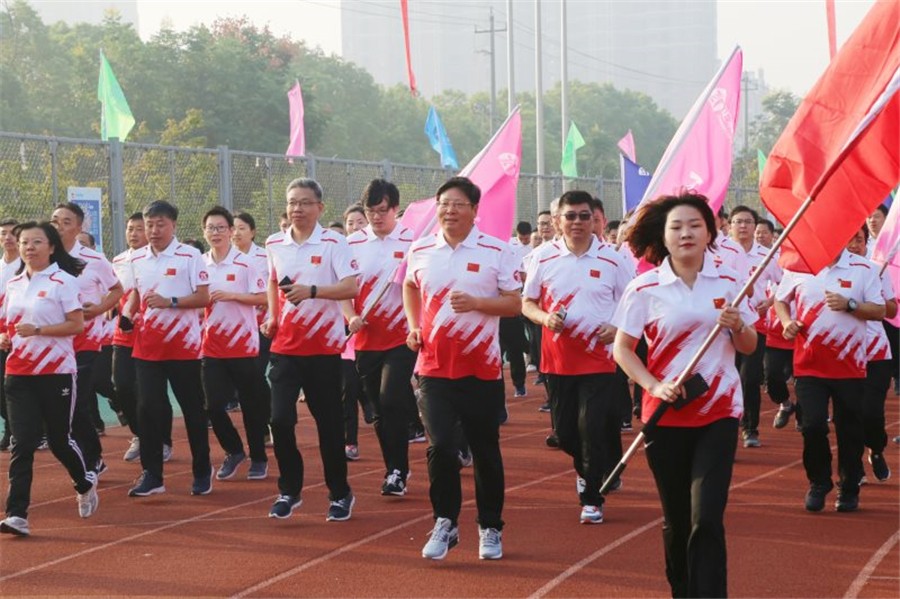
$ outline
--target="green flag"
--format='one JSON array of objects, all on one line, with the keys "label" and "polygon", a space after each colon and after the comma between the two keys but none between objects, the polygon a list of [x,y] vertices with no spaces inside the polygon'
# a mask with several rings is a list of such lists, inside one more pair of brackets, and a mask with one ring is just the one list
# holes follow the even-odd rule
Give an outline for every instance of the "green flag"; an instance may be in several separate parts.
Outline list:
[{"label": "green flag", "polygon": [[101,50],[100,57],[101,61],[97,93],[98,99],[101,103],[101,137],[104,142],[110,138],[115,137],[124,142],[134,125],[135,121],[122,90],[107,60]]},{"label": "green flag", "polygon": [[564,146],[560,168],[564,177],[573,178],[578,176],[577,167],[576,153],[578,149],[586,145],[585,141],[576,126],[572,121]]},{"label": "green flag", "polygon": [[759,179],[761,179],[766,164],[767,158],[765,154],[761,150],[757,149],[758,155],[757,154],[758,163],[758,173]]}]

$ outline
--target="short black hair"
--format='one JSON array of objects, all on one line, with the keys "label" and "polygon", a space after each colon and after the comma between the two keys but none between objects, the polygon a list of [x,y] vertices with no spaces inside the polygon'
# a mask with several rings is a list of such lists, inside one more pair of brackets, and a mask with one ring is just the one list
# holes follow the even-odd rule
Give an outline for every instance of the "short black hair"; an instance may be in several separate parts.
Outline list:
[{"label": "short black hair", "polygon": [[882,213],[885,217],[887,216],[889,211],[887,207],[883,204],[881,204],[876,207],[876,210],[882,212]]},{"label": "short black hair", "polygon": [[357,213],[361,213],[365,218],[365,212],[363,208],[360,204],[352,204],[344,211],[342,216],[345,220],[350,214]]},{"label": "short black hair", "polygon": [[206,251],[204,244],[199,239],[189,238],[190,239],[185,239],[182,243],[189,245],[195,248],[201,252],[201,253],[205,253]]},{"label": "short black hair", "polygon": [[605,217],[605,212],[603,203],[600,199],[596,197],[592,197],[591,207],[593,211],[599,210]]},{"label": "short black hair", "polygon": [[91,233],[86,231],[82,231],[80,234],[87,236],[88,239],[91,246],[95,246],[96,245],[96,241],[94,237]]},{"label": "short black hair", "polygon": [[19,223],[16,219],[12,218],[2,218],[4,219],[0,219],[0,227],[4,227],[13,226],[13,227],[19,224]]},{"label": "short black hair", "polygon": [[230,212],[225,208],[221,206],[215,206],[207,211],[202,218],[202,224],[204,228],[209,217],[215,216],[219,216],[224,217],[230,227],[234,227],[234,218]]},{"label": "short black hair", "polygon": [[516,226],[516,233],[520,235],[530,235],[533,231],[531,224],[527,221],[520,221]]},{"label": "short black hair", "polygon": [[174,222],[177,222],[179,212],[177,207],[170,203],[164,200],[156,200],[147,205],[143,212],[144,219],[159,217],[164,217],[168,218]]},{"label": "short black hair", "polygon": [[538,218],[545,215],[548,216],[552,216],[552,214],[550,210],[543,210],[537,213]]},{"label": "short black hair", "polygon": [[774,225],[772,221],[768,219],[757,219],[757,226],[762,225],[769,229],[769,231],[773,234],[775,233],[775,229]]},{"label": "short black hair", "polygon": [[252,231],[256,231],[256,225],[254,217],[249,213],[243,210],[237,212],[233,214],[234,219],[238,219],[242,221],[248,225]]},{"label": "short black hair", "polygon": [[128,222],[136,220],[144,221],[144,216],[142,212],[138,211],[131,214],[128,219]]},{"label": "short black hair", "polygon": [[589,192],[578,190],[571,190],[563,193],[559,199],[559,203],[560,211],[563,205],[570,206],[586,204],[593,211],[594,199]]},{"label": "short black hair", "polygon": [[728,216],[729,221],[734,218],[735,215],[741,213],[748,213],[752,215],[755,224],[759,222],[759,217],[757,212],[751,208],[747,206],[743,205],[736,205],[730,212]]},{"label": "short black hair", "polygon": [[607,222],[607,224],[604,230],[607,234],[614,230],[616,230],[621,226],[621,221],[617,220],[612,220]]},{"label": "short black hair", "polygon": [[469,200],[472,204],[477,206],[480,200],[481,194],[480,188],[467,177],[456,176],[449,179],[437,189],[435,196],[438,200],[443,193],[451,189],[459,189]]},{"label": "short black hair", "polygon": [[65,209],[75,214],[79,224],[83,223],[84,219],[84,212],[82,208],[77,203],[71,202],[64,202],[58,204],[54,207],[54,211],[58,209]]},{"label": "short black hair", "polygon": [[387,199],[388,207],[393,208],[399,206],[400,198],[399,191],[396,185],[389,181],[379,178],[371,180],[364,189],[361,195],[361,204],[367,207],[373,207],[379,205],[383,200]]}]

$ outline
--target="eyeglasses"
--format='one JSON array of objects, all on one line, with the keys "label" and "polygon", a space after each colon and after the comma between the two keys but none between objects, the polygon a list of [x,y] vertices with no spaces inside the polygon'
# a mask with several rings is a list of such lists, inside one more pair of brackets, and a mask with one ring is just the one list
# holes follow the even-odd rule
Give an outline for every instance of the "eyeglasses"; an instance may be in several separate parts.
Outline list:
[{"label": "eyeglasses", "polygon": [[589,221],[593,218],[592,212],[583,211],[578,213],[574,212],[567,212],[562,215],[566,221],[572,222],[577,219],[584,222]]},{"label": "eyeglasses", "polygon": [[754,220],[750,219],[736,219],[731,221],[731,224],[736,225],[754,225],[756,224]]},{"label": "eyeglasses", "polygon": [[288,201],[287,204],[288,207],[293,208],[297,207],[308,208],[321,203],[315,200],[304,200],[302,201]]},{"label": "eyeglasses", "polygon": [[393,209],[392,207],[375,209],[366,207],[364,210],[365,214],[369,215],[373,215],[384,216]]},{"label": "eyeglasses", "polygon": [[456,210],[460,210],[464,208],[473,205],[469,202],[452,202],[438,201],[437,204],[440,209],[445,210],[452,209]]},{"label": "eyeglasses", "polygon": [[538,221],[537,226],[540,227],[547,227],[551,226],[551,222],[549,221]]},{"label": "eyeglasses", "polygon": [[223,233],[227,231],[229,227],[225,225],[214,226],[212,225],[208,225],[203,229],[208,233]]}]

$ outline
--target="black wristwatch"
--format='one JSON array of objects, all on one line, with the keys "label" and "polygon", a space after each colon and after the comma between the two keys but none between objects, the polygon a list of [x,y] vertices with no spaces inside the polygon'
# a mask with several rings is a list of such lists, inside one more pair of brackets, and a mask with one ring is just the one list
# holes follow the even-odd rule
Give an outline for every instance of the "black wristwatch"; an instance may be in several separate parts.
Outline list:
[{"label": "black wristwatch", "polygon": [[858,307],[859,306],[857,301],[851,298],[848,302],[846,310],[849,314],[855,311]]},{"label": "black wristwatch", "polygon": [[178,306],[178,298],[176,297],[172,297],[170,301],[171,301],[171,308],[177,308]]},{"label": "black wristwatch", "polygon": [[315,285],[311,285],[310,288],[310,297],[311,299],[315,299],[317,295],[317,286]]}]

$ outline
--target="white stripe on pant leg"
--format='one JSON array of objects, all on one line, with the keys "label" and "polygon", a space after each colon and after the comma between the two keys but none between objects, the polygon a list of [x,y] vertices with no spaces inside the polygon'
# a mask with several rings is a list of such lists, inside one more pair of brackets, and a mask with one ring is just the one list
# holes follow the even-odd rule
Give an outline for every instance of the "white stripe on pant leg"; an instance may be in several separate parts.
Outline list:
[{"label": "white stripe on pant leg", "polygon": [[88,468],[85,462],[84,457],[79,445],[72,436],[72,423],[74,416],[75,408],[77,400],[77,372],[71,375],[70,405],[67,438],[68,443],[78,456],[82,464],[84,470],[87,472]]}]

